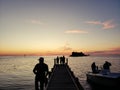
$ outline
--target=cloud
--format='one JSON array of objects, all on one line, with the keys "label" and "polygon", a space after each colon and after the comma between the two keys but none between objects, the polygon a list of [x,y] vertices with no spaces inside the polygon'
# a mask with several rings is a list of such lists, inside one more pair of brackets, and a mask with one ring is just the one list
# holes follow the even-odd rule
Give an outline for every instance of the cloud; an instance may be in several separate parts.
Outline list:
[{"label": "cloud", "polygon": [[100,25],[102,23],[99,21],[86,21],[86,23],[91,24]]},{"label": "cloud", "polygon": [[31,20],[31,23],[36,24],[41,24],[39,25],[43,24],[43,23],[37,20]]},{"label": "cloud", "polygon": [[33,19],[31,20],[27,20],[28,23],[39,25],[43,25],[44,23],[39,20]]},{"label": "cloud", "polygon": [[120,47],[116,48],[112,48],[110,51],[111,53],[115,53],[120,54]]},{"label": "cloud", "polygon": [[103,27],[103,29],[110,29],[115,27],[115,23],[114,25],[112,20],[108,20],[110,21],[106,21],[102,23]]},{"label": "cloud", "polygon": [[62,49],[64,51],[71,51],[72,49],[72,48],[67,46],[63,46]]},{"label": "cloud", "polygon": [[95,55],[120,55],[120,47],[116,48],[113,48],[108,50],[98,51],[89,52],[90,54]]},{"label": "cloud", "polygon": [[65,33],[72,34],[78,34],[89,33],[87,31],[81,30],[69,30],[65,31]]},{"label": "cloud", "polygon": [[113,23],[113,20],[108,20],[103,22],[99,21],[88,21],[84,23],[86,23],[96,25],[101,25],[102,27],[102,29],[110,29],[115,28],[116,25]]},{"label": "cloud", "polygon": [[71,51],[73,49],[69,46],[71,45],[67,42],[66,41],[65,45],[61,46],[59,49],[59,50],[66,51]]}]

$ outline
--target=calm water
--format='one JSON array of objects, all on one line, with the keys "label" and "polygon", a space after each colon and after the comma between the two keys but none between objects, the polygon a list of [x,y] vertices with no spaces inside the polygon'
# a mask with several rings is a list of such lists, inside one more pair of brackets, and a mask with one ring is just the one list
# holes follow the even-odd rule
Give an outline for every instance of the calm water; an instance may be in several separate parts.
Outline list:
[{"label": "calm water", "polygon": [[[1,56],[0,59],[0,90],[34,90],[34,75],[32,71],[34,67],[35,64],[38,63],[38,60],[36,60],[40,57],[36,56],[28,56],[24,57],[18,56],[17,57],[13,56]],[[89,85],[86,81],[86,72],[90,71],[91,70],[91,66],[90,68],[92,62],[97,62],[95,63],[99,66],[102,66],[105,61],[108,61],[112,63],[111,70],[113,72],[120,72],[120,57],[100,57],[90,56],[88,57],[68,57],[69,61],[69,66],[70,66],[72,71],[74,71],[74,73],[79,79],[81,83],[85,90],[91,90],[90,86]],[[45,59],[45,63],[47,63],[49,67],[49,69],[50,71],[53,65],[53,59],[56,57],[52,56],[46,56]]]}]

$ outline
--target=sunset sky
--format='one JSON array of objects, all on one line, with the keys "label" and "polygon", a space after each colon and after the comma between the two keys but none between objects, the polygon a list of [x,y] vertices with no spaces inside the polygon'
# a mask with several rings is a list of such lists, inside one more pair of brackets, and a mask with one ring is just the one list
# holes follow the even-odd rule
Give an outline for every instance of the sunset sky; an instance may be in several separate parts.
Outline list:
[{"label": "sunset sky", "polygon": [[120,0],[0,0],[0,55],[21,55],[25,54],[30,55],[54,55],[58,54],[63,55],[68,55],[73,51],[80,51],[91,54],[95,55],[112,54],[120,54]]}]

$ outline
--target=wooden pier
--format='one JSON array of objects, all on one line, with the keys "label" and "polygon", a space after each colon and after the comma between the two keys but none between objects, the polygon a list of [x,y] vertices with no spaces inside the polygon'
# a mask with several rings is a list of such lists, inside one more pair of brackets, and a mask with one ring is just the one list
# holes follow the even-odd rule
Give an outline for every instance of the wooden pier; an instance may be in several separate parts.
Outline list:
[{"label": "wooden pier", "polygon": [[79,82],[78,78],[76,78],[74,74],[71,70],[67,64],[68,63],[64,64],[55,64],[52,70],[52,72],[50,78],[46,87],[46,90],[83,90],[83,88]]}]

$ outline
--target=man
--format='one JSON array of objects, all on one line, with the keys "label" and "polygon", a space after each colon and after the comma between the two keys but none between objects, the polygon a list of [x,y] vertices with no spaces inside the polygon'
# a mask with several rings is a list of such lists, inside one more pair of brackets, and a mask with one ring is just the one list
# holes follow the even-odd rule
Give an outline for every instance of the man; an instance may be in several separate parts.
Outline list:
[{"label": "man", "polygon": [[93,74],[94,73],[98,73],[98,65],[97,67],[94,61],[91,66]]},{"label": "man", "polygon": [[103,67],[105,74],[109,74],[110,73],[110,69],[111,63],[107,61],[106,60],[103,66]]},{"label": "man", "polygon": [[35,78],[35,90],[39,90],[39,81],[40,83],[40,90],[43,90],[46,78],[46,77],[48,73],[48,65],[44,63],[44,59],[45,58],[41,57],[37,60],[39,60],[39,63],[35,65],[34,69],[33,70],[34,74],[36,75]]}]

